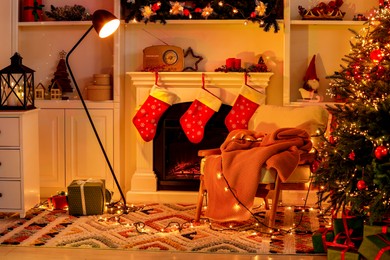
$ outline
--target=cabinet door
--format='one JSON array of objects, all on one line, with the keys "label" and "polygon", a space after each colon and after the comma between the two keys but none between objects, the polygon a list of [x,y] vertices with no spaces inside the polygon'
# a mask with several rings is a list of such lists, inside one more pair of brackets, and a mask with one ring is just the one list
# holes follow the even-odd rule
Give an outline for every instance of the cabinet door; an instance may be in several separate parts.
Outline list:
[{"label": "cabinet door", "polygon": [[[68,186],[72,180],[93,178],[106,180],[106,188],[113,189],[113,180],[109,168],[92,127],[87,117],[86,112],[82,109],[67,109],[65,113],[65,123],[66,129],[65,133],[66,147],[66,181]],[[89,109],[91,117],[110,162],[112,162],[113,156],[113,111],[110,109]]]},{"label": "cabinet door", "polygon": [[64,109],[41,109],[39,113],[39,141],[40,139],[39,148],[40,154],[39,158],[40,164],[40,179],[41,187],[65,187],[65,155],[64,148],[65,150],[64,119]]}]

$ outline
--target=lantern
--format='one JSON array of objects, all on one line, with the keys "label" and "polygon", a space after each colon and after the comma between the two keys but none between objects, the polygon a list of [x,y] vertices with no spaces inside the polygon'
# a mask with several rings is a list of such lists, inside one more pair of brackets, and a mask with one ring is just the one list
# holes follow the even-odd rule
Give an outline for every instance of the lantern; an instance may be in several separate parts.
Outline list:
[{"label": "lantern", "polygon": [[11,58],[11,65],[5,68],[0,71],[0,82],[1,80],[0,95],[1,98],[0,107],[1,110],[24,110],[31,109],[35,108],[34,103],[34,73],[35,71],[27,67],[22,64],[22,58],[19,53],[15,53]]}]

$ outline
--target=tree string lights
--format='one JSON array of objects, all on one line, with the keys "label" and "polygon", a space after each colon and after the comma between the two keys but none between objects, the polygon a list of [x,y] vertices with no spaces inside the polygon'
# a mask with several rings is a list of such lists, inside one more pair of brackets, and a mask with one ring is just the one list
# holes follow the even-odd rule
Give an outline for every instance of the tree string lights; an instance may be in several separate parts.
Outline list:
[{"label": "tree string lights", "polygon": [[371,14],[363,29],[359,32],[350,29],[353,35],[350,52],[342,60],[347,65],[340,65],[341,70],[328,77],[331,81],[327,94],[344,103],[327,107],[334,119],[335,123],[329,135],[325,137],[318,158],[320,165],[314,175],[316,185],[323,187],[319,193],[321,202],[330,202],[326,210],[339,211],[348,208],[352,214],[365,217],[370,223],[388,218],[390,211],[390,160],[389,156],[390,142],[390,42],[390,11],[388,3],[384,2],[380,7]]},{"label": "tree string lights", "polygon": [[227,0],[223,1],[219,0],[195,1],[178,1],[156,0],[121,0],[124,22],[142,22],[146,23],[151,22],[155,23],[158,21],[163,24],[167,24],[167,20],[181,20],[218,19],[222,20],[233,19],[244,19],[246,24],[250,21],[258,24],[264,31],[268,31],[273,27],[275,33],[279,31],[280,27],[275,19],[280,18],[283,7],[283,0],[265,0],[261,1],[257,0],[248,1],[242,0],[237,1],[231,0]]}]

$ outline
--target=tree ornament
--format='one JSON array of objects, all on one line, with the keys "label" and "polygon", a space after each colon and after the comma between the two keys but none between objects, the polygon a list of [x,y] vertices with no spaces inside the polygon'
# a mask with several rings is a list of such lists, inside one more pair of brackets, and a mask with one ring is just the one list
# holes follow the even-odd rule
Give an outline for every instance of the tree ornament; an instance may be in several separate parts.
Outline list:
[{"label": "tree ornament", "polygon": [[357,188],[360,190],[362,190],[366,188],[367,186],[364,180],[359,180],[357,183]]},{"label": "tree ornament", "polygon": [[349,159],[353,161],[355,160],[355,155],[354,151],[351,151],[348,156]]},{"label": "tree ornament", "polygon": [[373,50],[370,54],[370,58],[373,62],[377,62],[377,63],[381,61],[383,58],[383,54],[381,50],[377,49],[375,50]]},{"label": "tree ornament", "polygon": [[310,165],[310,169],[312,173],[318,172],[317,171],[320,165],[320,161],[318,160],[314,160]]},{"label": "tree ornament", "polygon": [[378,160],[381,160],[385,158],[388,154],[388,148],[382,145],[376,148],[374,152],[375,156]]}]

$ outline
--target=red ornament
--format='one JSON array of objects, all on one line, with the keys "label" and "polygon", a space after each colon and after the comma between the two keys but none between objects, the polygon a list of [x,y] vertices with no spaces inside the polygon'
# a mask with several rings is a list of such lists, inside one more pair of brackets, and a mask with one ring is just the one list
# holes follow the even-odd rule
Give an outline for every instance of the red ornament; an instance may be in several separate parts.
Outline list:
[{"label": "red ornament", "polygon": [[348,156],[349,159],[353,161],[355,160],[355,155],[354,151],[351,151],[349,155]]},{"label": "red ornament", "polygon": [[383,58],[383,54],[381,50],[377,49],[378,50],[373,50],[370,54],[370,59],[374,62],[380,62]]},{"label": "red ornament", "polygon": [[161,3],[157,2],[159,3],[155,3],[151,6],[153,7],[151,8],[153,12],[155,12],[159,10],[161,5]]},{"label": "red ornament", "polygon": [[188,9],[184,9],[183,14],[185,16],[189,16],[190,15],[190,11]]},{"label": "red ornament", "polygon": [[256,16],[257,16],[255,12],[252,12],[250,15],[251,18],[256,18]]},{"label": "red ornament", "polygon": [[388,155],[388,148],[382,145],[376,148],[374,152],[375,156],[378,160],[382,160],[384,158]]},{"label": "red ornament", "polygon": [[318,169],[320,165],[320,161],[316,160],[312,162],[310,166],[310,169],[312,173],[315,173]]},{"label": "red ornament", "polygon": [[357,188],[360,190],[362,190],[366,188],[367,186],[364,180],[359,180],[357,183]]},{"label": "red ornament", "polygon": [[336,143],[336,138],[334,136],[330,135],[329,137],[329,141],[332,145]]}]

